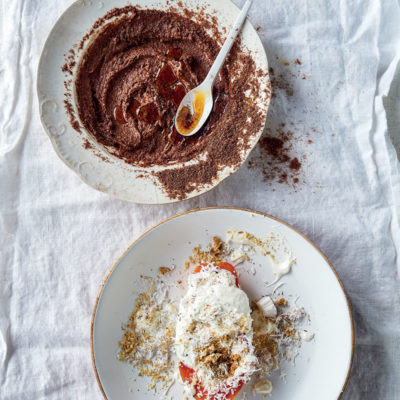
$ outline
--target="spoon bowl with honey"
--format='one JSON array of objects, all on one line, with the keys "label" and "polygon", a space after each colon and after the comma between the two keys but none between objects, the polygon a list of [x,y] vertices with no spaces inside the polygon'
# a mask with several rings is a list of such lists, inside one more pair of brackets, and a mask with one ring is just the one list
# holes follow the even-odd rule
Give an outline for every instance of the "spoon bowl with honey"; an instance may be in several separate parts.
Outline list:
[{"label": "spoon bowl with honey", "polygon": [[228,37],[224,43],[211,68],[203,82],[198,86],[187,93],[182,100],[178,108],[175,118],[175,125],[177,132],[183,136],[191,136],[198,132],[205,123],[213,108],[213,102],[212,89],[215,79],[225,60],[236,38],[240,31],[252,2],[252,0],[246,0],[246,1],[231,30]]}]

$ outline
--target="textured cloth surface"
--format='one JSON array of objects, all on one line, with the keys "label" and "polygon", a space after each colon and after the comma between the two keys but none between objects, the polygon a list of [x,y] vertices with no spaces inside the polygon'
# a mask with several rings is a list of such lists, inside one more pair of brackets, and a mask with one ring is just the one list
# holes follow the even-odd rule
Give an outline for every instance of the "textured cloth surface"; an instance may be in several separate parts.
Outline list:
[{"label": "textured cloth surface", "polygon": [[400,400],[400,297],[399,268],[400,232],[399,228],[400,176],[396,153],[388,137],[383,99],[389,91],[400,55],[400,13],[397,0],[368,0],[351,2],[339,0],[285,0],[277,1],[255,0],[249,18],[257,28],[267,51],[275,82],[266,135],[291,134],[289,155],[302,161],[297,183],[279,183],[270,177],[260,160],[266,156],[258,146],[250,155],[251,169],[248,162],[236,173],[207,194],[191,200],[171,205],[151,206],[124,203],[88,187],[58,159],[40,123],[36,92],[36,72],[40,53],[51,27],[71,0],[2,0],[1,5],[1,37],[0,86],[2,97],[0,116],[0,399],[101,399],[92,369],[89,339],[91,314],[100,283],[113,262],[128,244],[146,229],[168,216],[199,206],[232,205],[263,211],[283,219],[303,232],[323,250],[337,270],[349,295],[355,319],[356,343],[353,369],[343,400]]}]

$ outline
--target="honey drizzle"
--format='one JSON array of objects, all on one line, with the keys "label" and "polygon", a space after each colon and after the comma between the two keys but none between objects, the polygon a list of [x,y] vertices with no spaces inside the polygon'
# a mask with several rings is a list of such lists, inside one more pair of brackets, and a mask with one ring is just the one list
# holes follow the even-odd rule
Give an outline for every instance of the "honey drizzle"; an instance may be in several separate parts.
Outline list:
[{"label": "honey drizzle", "polygon": [[182,134],[187,135],[191,133],[196,127],[202,117],[204,109],[205,101],[205,93],[200,90],[194,90],[194,99],[192,104],[193,114],[189,107],[185,106],[182,107],[177,117],[177,125],[179,130]]},{"label": "honey drizzle", "polygon": [[[185,86],[177,78],[166,61],[161,67],[156,78],[155,85],[159,90],[161,96],[173,103],[177,109],[186,93]],[[203,126],[198,132],[195,137],[184,137],[177,132],[174,122],[170,128],[164,131],[170,141],[174,143],[180,143],[184,141],[188,143],[192,143],[211,130],[218,119],[220,114],[224,111],[227,101],[227,95],[219,94],[214,88],[213,93],[215,100],[211,115]],[[145,122],[150,124],[156,122],[159,118],[158,108],[155,102],[146,104],[141,106],[140,101],[134,98],[129,105],[127,111],[131,117]],[[166,53],[167,59],[172,60],[179,61],[182,55],[182,49],[170,46]],[[118,124],[126,124],[127,122],[124,112],[121,106],[115,106],[113,113],[114,118]]]}]

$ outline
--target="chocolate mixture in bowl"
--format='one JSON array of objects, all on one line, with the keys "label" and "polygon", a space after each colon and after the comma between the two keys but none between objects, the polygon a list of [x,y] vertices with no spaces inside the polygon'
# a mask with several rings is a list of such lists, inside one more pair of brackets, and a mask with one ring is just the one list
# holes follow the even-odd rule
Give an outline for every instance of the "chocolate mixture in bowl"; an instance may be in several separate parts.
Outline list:
[{"label": "chocolate mixture in bowl", "polygon": [[259,93],[259,75],[252,57],[241,49],[240,44],[235,44],[214,85],[214,108],[206,124],[195,136],[185,138],[178,134],[174,127],[174,119],[178,105],[188,91],[202,82],[221,48],[216,39],[209,36],[203,25],[177,13],[157,10],[142,10],[129,6],[122,9],[111,10],[97,25],[105,24],[92,38],[79,65],[75,82],[76,103],[81,123],[98,142],[106,146],[113,154],[131,164],[141,167],[177,164],[201,157],[199,171],[192,171],[197,182],[175,182],[178,186],[174,188],[173,182],[180,179],[177,169],[160,171],[163,175],[158,177],[170,196],[184,198],[184,193],[212,182],[220,170],[228,166],[237,168],[242,162],[242,153],[250,147],[250,142],[262,127],[266,110],[260,110],[254,99]]}]

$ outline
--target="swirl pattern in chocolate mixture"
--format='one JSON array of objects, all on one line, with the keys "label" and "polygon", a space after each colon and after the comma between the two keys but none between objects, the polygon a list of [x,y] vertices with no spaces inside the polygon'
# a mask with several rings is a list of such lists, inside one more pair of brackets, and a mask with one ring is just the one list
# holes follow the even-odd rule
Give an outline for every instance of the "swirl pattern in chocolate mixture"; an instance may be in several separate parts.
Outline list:
[{"label": "swirl pattern in chocolate mixture", "polygon": [[[256,117],[257,111],[243,93],[248,89],[252,89],[250,82],[254,75],[254,64],[250,56],[242,56],[238,44],[234,47],[214,86],[215,106],[210,118],[199,134],[189,138],[181,137],[174,129],[174,119],[178,105],[186,92],[201,83],[215,59],[220,47],[216,41],[208,35],[202,25],[176,13],[156,10],[139,10],[132,7],[129,12],[106,24],[94,38],[88,47],[80,64],[75,84],[78,110],[81,122],[97,141],[111,149],[113,153],[129,163],[140,166],[163,165],[191,160],[203,153],[207,153],[213,159],[213,163],[227,164],[228,159],[231,165],[240,162],[239,148],[246,148],[247,138],[260,129],[260,118],[248,119],[249,113]],[[242,69],[230,71],[229,66],[236,65],[241,56]],[[217,170],[210,175],[216,176]]]}]

